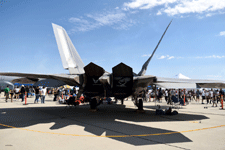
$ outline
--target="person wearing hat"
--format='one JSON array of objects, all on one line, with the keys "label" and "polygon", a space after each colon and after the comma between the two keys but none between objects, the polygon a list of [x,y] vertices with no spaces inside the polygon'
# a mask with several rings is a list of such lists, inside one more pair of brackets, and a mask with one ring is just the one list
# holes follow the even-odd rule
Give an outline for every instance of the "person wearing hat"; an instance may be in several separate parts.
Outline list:
[{"label": "person wearing hat", "polygon": [[23,84],[20,91],[22,100],[21,102],[25,101],[24,100],[25,94],[25,89]]}]

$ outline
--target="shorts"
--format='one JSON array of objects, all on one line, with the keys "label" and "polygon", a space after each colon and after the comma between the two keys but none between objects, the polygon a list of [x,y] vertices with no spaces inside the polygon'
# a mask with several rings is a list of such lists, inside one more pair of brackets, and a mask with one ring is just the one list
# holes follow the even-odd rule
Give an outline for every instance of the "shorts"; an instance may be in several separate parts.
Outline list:
[{"label": "shorts", "polygon": [[202,96],[203,101],[205,98],[205,96]]}]

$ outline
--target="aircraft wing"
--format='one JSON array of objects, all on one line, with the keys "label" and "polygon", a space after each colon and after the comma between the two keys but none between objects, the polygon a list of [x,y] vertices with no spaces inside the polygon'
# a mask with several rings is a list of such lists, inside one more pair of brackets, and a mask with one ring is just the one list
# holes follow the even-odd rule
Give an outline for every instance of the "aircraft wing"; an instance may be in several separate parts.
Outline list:
[{"label": "aircraft wing", "polygon": [[133,84],[134,88],[136,88],[140,87],[144,88],[150,85],[155,83],[156,81],[156,76],[148,75],[144,75],[146,76],[138,76],[133,78],[134,82],[134,86]]},{"label": "aircraft wing", "polygon": [[76,80],[78,76],[79,75],[75,75],[59,74],[38,74],[22,73],[0,73],[0,75],[5,76],[9,76],[24,77],[32,79],[37,79],[41,78],[50,79],[60,80],[66,83],[66,84],[75,86],[75,85],[79,86],[79,84],[80,86],[79,81]]},{"label": "aircraft wing", "polygon": [[225,81],[215,80],[208,80],[192,79],[184,79],[168,78],[156,77],[156,81],[155,84],[165,88],[225,88]]}]

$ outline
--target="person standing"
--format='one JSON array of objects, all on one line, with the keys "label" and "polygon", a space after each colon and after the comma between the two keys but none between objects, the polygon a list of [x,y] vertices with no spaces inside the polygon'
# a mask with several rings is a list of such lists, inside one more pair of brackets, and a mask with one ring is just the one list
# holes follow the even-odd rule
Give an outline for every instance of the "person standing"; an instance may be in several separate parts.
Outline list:
[{"label": "person standing", "polygon": [[213,108],[215,103],[216,106],[217,108],[217,102],[216,104],[217,96],[217,91],[215,89],[213,92],[213,106],[212,106]]},{"label": "person standing", "polygon": [[168,104],[168,89],[166,89],[165,92],[165,99]]},{"label": "person standing", "polygon": [[213,89],[212,89],[209,91],[210,95],[209,93],[210,97],[210,105],[212,103],[213,99]]},{"label": "person standing", "polygon": [[162,102],[162,98],[163,94],[161,89],[160,87],[159,91],[158,95],[159,94],[158,98],[159,96],[158,100],[159,98],[159,102]]},{"label": "person standing", "polygon": [[218,103],[219,101],[220,103],[220,92],[221,91],[217,90],[217,105]]},{"label": "person standing", "polygon": [[53,101],[56,101],[57,100],[58,92],[58,88],[55,88],[53,91],[54,97]]},{"label": "person standing", "polygon": [[14,90],[10,90],[11,102],[13,102]]},{"label": "person standing", "polygon": [[172,102],[172,98],[171,89],[169,89],[168,92],[168,99],[167,104],[170,104],[171,106]]},{"label": "person standing", "polygon": [[38,103],[39,96],[40,92],[39,87],[36,87],[35,90],[35,99],[34,103]]},{"label": "person standing", "polygon": [[6,101],[5,99],[6,103],[9,98],[9,92],[10,90],[8,85],[4,90],[5,91]]},{"label": "person standing", "polygon": [[27,85],[25,88],[27,98],[28,98],[29,88]]},{"label": "person standing", "polygon": [[41,103],[43,103],[44,105],[45,101],[45,97],[47,93],[47,91],[46,87],[42,87],[44,88],[41,90],[41,96],[42,94],[41,99]]},{"label": "person standing", "polygon": [[25,88],[23,84],[20,91],[22,100],[21,102],[23,102],[25,97]]},{"label": "person standing", "polygon": [[18,86],[15,88],[15,93],[17,101],[19,98],[19,92],[20,90]]},{"label": "person standing", "polygon": [[209,91],[207,89],[205,92],[205,96],[207,101],[207,105],[209,102],[209,97],[210,99]]},{"label": "person standing", "polygon": [[200,102],[199,101],[200,99],[199,96],[200,98],[200,93],[199,88],[196,93],[196,101]]},{"label": "person standing", "polygon": [[202,94],[202,104],[205,104],[203,102],[205,99],[205,89],[203,89]]},{"label": "person standing", "polygon": [[220,100],[222,100],[224,95],[224,92],[221,87],[219,92],[220,96]]}]

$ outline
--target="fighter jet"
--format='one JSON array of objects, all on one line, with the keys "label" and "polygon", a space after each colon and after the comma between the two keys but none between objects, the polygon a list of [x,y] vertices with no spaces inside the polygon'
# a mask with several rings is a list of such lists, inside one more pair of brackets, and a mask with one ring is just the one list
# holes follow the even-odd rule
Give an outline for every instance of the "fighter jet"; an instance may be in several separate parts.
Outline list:
[{"label": "fighter jet", "polygon": [[8,76],[12,76],[25,77],[31,79],[37,79],[42,78],[49,79],[53,79],[62,81],[69,85],[75,86],[79,86],[79,95],[83,94],[88,97],[100,96],[101,97],[114,97],[122,100],[129,96],[133,96],[136,100],[138,96],[143,89],[150,85],[157,85],[165,87],[169,85],[171,89],[178,85],[184,88],[187,86],[192,88],[203,87],[225,87],[225,83],[223,81],[211,80],[204,80],[184,79],[162,78],[151,75],[145,75],[148,65],[157,49],[170,25],[173,22],[171,21],[168,25],[160,39],[152,54],[143,65],[139,73],[134,73],[132,68],[121,62],[121,63],[117,65],[112,68],[112,73],[107,72],[101,67],[97,65],[92,62],[85,66],[82,60],[64,28],[58,25],[52,23],[53,29],[58,47],[64,69],[69,70],[69,74],[39,74],[17,73],[0,73],[0,75]]}]

